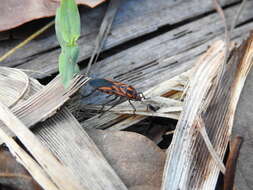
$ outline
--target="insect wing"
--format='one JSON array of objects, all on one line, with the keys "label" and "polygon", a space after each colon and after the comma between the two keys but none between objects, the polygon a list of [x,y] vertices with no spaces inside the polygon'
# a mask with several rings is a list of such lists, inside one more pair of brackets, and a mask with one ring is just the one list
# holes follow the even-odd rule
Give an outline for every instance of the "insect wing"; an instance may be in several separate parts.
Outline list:
[{"label": "insect wing", "polygon": [[95,88],[106,87],[110,87],[114,84],[110,81],[105,79],[91,79],[89,82],[90,85]]}]

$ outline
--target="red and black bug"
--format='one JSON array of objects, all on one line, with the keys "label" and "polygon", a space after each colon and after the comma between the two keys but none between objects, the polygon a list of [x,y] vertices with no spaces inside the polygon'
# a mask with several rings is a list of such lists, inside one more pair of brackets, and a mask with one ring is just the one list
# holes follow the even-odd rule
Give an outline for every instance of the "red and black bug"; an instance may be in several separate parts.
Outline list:
[{"label": "red and black bug", "polygon": [[[145,97],[142,92],[138,93],[135,88],[130,85],[125,84],[120,82],[114,81],[107,79],[97,78],[99,79],[92,79],[89,81],[90,87],[91,85],[94,89],[91,93],[83,97],[91,96],[89,95],[93,94],[95,91],[99,91],[110,95],[114,95],[115,96],[114,99],[110,100],[104,104],[102,105],[102,109],[100,110],[103,110],[104,106],[109,103],[114,101],[119,98],[119,100],[107,110],[106,111],[110,110],[111,109],[117,105],[122,100],[127,99],[134,110],[134,114],[136,110],[136,109],[132,103],[131,101],[141,101],[146,98]],[[155,111],[157,110],[153,110],[154,106],[149,106],[149,109]]]}]

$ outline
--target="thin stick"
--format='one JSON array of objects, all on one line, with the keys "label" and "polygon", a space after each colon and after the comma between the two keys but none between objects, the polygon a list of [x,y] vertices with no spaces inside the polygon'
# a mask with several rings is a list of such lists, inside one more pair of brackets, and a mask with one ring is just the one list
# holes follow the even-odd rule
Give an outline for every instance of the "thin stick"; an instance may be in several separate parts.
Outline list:
[{"label": "thin stick", "polygon": [[227,23],[226,18],[224,12],[221,7],[219,3],[219,0],[213,0],[214,6],[221,17],[223,21],[225,30],[225,41],[226,45],[225,46],[225,50],[224,63],[227,63],[228,56],[229,54],[230,38],[230,34],[229,32]]},{"label": "thin stick", "polygon": [[222,161],[219,157],[212,144],[210,140],[206,131],[205,125],[203,119],[201,117],[197,117],[199,118],[196,121],[196,126],[202,136],[203,139],[212,157],[223,174],[225,173],[225,169],[226,170],[224,165]]},{"label": "thin stick", "polygon": [[242,144],[243,140],[243,138],[239,136],[235,137],[231,142],[231,144],[230,148],[231,148],[226,165],[226,170],[224,178],[224,184],[223,189],[226,190],[233,190],[234,186],[234,181],[236,166],[237,161],[239,154],[240,148]]},{"label": "thin stick", "polygon": [[50,22],[36,32],[34,33],[22,42],[15,47],[10,50],[0,57],[0,62],[1,62],[6,59],[6,58],[10,56],[14,53],[20,48],[24,46],[32,40],[41,34],[49,28],[55,23],[54,20]]},{"label": "thin stick", "polygon": [[243,0],[236,14],[231,26],[230,31],[230,33],[231,35],[237,23],[241,13],[242,13],[243,10],[246,4],[247,0]]},{"label": "thin stick", "polygon": [[[118,9],[121,2],[121,0],[111,0],[109,4],[103,20],[100,28],[99,33],[96,39],[95,44],[95,48],[92,53],[92,55],[90,59],[86,70],[86,75],[84,76],[88,76],[91,68],[92,63],[96,63],[97,60],[100,53],[102,49],[106,39],[110,31],[113,21]],[[81,74],[83,74],[82,72]]]},{"label": "thin stick", "polygon": [[165,133],[166,135],[170,135],[175,133],[175,130],[171,130],[173,131],[169,131]]}]

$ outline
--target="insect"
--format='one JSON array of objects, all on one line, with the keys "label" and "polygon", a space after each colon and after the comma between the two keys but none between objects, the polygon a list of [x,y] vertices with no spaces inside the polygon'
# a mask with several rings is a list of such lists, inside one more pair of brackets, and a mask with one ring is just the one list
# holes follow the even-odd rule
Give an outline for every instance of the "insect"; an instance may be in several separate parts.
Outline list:
[{"label": "insect", "polygon": [[[128,85],[124,83],[119,82],[108,79],[96,78],[98,79],[91,79],[89,82],[89,83],[94,89],[91,93],[83,97],[91,96],[89,95],[93,94],[95,91],[99,91],[110,95],[114,95],[115,97],[104,104],[103,103],[101,111],[103,110],[105,105],[109,103],[114,101],[119,98],[118,102],[117,102],[108,109],[107,111],[118,105],[119,102],[124,99],[127,99],[130,104],[132,107],[135,114],[136,109],[132,103],[131,101],[141,101],[146,98],[145,97],[142,92],[138,93],[135,88],[130,85]],[[152,111],[153,106],[149,106],[149,107]]]}]

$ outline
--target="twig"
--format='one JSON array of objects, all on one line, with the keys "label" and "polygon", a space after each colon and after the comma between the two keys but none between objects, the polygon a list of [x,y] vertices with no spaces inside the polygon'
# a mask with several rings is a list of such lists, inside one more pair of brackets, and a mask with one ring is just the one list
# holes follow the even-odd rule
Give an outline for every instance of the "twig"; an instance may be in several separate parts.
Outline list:
[{"label": "twig", "polygon": [[[84,76],[88,76],[91,68],[92,63],[96,63],[96,62],[101,51],[109,33],[115,16],[121,2],[121,0],[111,0],[109,4],[105,15],[100,28],[99,33],[96,39],[95,44],[95,48],[90,59],[86,70],[86,75]],[[83,73],[84,72],[80,73],[83,74]]]},{"label": "twig", "polygon": [[6,59],[6,58],[10,56],[14,53],[20,48],[24,46],[32,40],[41,34],[49,28],[56,22],[52,21],[50,22],[36,32],[34,33],[22,42],[15,47],[10,50],[0,57],[0,62],[1,62]]},{"label": "twig", "polygon": [[201,117],[197,117],[199,118],[196,121],[196,126],[202,136],[203,139],[212,157],[223,174],[225,173],[225,169],[226,170],[224,165],[222,161],[219,157],[212,144],[210,140],[206,131],[205,125],[203,119]]},{"label": "twig", "polygon": [[224,190],[233,190],[234,186],[234,181],[236,166],[237,161],[239,154],[240,148],[242,144],[243,140],[243,138],[239,136],[235,137],[231,142],[230,145],[231,150],[230,151],[226,165],[226,170],[224,178]]},{"label": "twig", "polygon": [[170,135],[175,133],[175,130],[171,130],[173,131],[169,131],[165,133],[166,135]]},{"label": "twig", "polygon": [[227,23],[226,18],[224,12],[221,7],[219,3],[219,0],[213,0],[214,6],[221,17],[223,21],[225,30],[225,44],[226,42],[225,48],[224,63],[227,63],[228,56],[229,54],[230,38],[230,34],[229,32]]},{"label": "twig", "polygon": [[230,33],[231,35],[237,23],[241,13],[242,13],[243,10],[246,4],[247,0],[243,0],[235,16],[230,29]]}]

